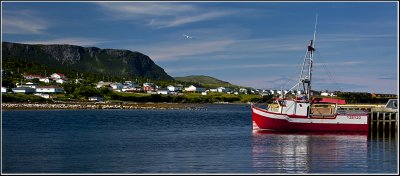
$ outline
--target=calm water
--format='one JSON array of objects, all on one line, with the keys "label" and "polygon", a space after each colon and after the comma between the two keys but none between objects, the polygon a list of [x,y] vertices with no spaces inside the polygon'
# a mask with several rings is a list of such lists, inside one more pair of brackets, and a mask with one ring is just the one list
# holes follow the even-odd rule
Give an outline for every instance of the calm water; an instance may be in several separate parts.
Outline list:
[{"label": "calm water", "polygon": [[38,111],[2,111],[2,173],[9,173],[397,173],[398,159],[398,142],[394,139],[369,139],[368,135],[358,134],[283,133],[257,132],[252,132],[251,112],[248,105],[210,105],[204,110],[60,110]]}]

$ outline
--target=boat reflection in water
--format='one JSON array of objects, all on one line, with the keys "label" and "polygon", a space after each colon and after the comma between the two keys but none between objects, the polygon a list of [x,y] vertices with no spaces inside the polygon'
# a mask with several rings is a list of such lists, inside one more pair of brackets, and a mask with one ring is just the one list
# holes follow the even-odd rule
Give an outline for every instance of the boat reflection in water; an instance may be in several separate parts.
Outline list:
[{"label": "boat reflection in water", "polygon": [[368,167],[367,158],[368,132],[349,132],[341,133],[335,132],[331,133],[327,132],[309,132],[305,133],[287,132],[279,132],[264,130],[253,130],[252,139],[252,158],[254,172],[259,173],[333,173],[366,172],[365,168]]}]

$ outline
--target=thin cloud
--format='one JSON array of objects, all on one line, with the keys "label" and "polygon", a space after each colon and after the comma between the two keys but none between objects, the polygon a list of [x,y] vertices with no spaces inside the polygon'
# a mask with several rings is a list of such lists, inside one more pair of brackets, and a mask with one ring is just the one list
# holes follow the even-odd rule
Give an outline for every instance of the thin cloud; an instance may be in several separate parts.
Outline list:
[{"label": "thin cloud", "polygon": [[342,42],[359,41],[372,40],[376,40],[380,38],[391,38],[396,37],[396,35],[386,34],[321,34],[321,38],[316,41],[329,42]]},{"label": "thin cloud", "polygon": [[148,55],[154,60],[178,60],[186,58],[188,56],[207,54],[208,54],[219,51],[224,51],[227,47],[235,42],[234,40],[220,40],[218,41],[207,41],[188,43],[181,43],[173,44],[171,47],[171,44],[167,43],[163,44],[163,46],[158,46],[151,49],[144,49],[142,50],[147,50]]},{"label": "thin cloud", "polygon": [[106,41],[101,40],[97,39],[85,38],[74,37],[72,38],[62,38],[46,40],[36,40],[22,41],[18,41],[19,43],[32,44],[65,44],[83,46],[95,46],[98,44],[106,42]]},{"label": "thin cloud", "polygon": [[21,10],[17,11],[4,11],[3,14],[2,22],[3,26],[3,33],[6,34],[42,34],[49,28],[50,24],[45,20],[39,17],[37,12],[26,10]]},{"label": "thin cloud", "polygon": [[[151,47],[148,47],[143,43],[141,51],[145,51],[153,60],[164,61],[182,60],[193,59],[192,56],[203,56],[209,54],[215,54],[211,57],[214,58],[225,59],[219,56],[225,56],[228,58],[235,57],[244,53],[248,56],[252,57],[252,55],[257,54],[257,57],[264,56],[266,57],[275,53],[286,51],[300,51],[305,50],[305,47],[300,45],[288,38],[287,39],[277,38],[272,39],[268,38],[244,39],[238,39],[231,37],[213,39],[209,37],[207,39],[197,40],[193,40],[184,42],[180,41],[160,43],[155,45],[151,43]],[[215,55],[216,52],[230,53],[229,54]],[[206,59],[210,57],[205,57],[202,59]]]},{"label": "thin cloud", "polygon": [[192,23],[196,22],[209,20],[228,15],[234,13],[232,12],[225,12],[221,11],[223,12],[210,12],[188,16],[175,17],[175,18],[165,20],[165,19],[158,20],[152,19],[150,23],[148,23],[148,25],[153,27],[160,28],[164,28],[180,26],[188,23]]},{"label": "thin cloud", "polygon": [[217,70],[236,69],[242,69],[261,68],[272,68],[289,67],[293,67],[297,65],[289,64],[242,64],[240,65],[228,65],[220,66],[208,67],[210,66],[202,67],[190,67],[171,69],[166,69],[166,72],[171,73],[179,72],[196,71],[204,71]]},{"label": "thin cloud", "polygon": [[135,23],[142,23],[150,27],[157,28],[167,28],[181,26],[186,24],[191,23],[215,19],[232,14],[237,12],[226,10],[220,10],[222,9],[213,10],[201,8],[197,6],[179,3],[151,2],[128,2],[130,3],[123,2],[117,3],[99,2],[95,4],[97,4],[105,13],[110,19],[115,20],[124,20],[131,21]]}]

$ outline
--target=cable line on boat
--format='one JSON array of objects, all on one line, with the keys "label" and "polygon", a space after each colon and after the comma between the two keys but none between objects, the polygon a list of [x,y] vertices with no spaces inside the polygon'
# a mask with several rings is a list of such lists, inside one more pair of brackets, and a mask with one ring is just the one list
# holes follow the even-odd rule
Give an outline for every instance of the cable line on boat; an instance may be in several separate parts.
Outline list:
[{"label": "cable line on boat", "polygon": [[317,57],[314,57],[321,63],[323,70],[324,68],[324,71],[327,75],[329,79],[333,84],[333,85],[335,88],[335,89],[340,91],[343,92],[342,88],[341,88],[335,80],[333,74],[330,72],[325,63],[319,52],[317,52]]}]

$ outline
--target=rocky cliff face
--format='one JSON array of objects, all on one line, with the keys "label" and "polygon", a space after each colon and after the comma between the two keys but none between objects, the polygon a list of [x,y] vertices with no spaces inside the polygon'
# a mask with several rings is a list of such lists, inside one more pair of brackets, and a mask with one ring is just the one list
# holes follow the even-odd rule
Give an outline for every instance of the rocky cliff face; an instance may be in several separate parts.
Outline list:
[{"label": "rocky cliff face", "polygon": [[116,75],[134,77],[145,77],[158,80],[173,80],[173,78],[166,73],[162,68],[157,65],[147,56],[141,53],[127,50],[109,49],[102,49],[94,47],[85,47],[70,45],[36,45],[12,43],[3,41],[2,46],[3,51],[2,55],[3,59],[20,59],[46,65],[50,67],[54,67],[58,68],[62,67],[84,72],[84,71],[108,75]]}]

